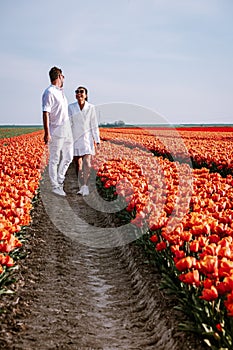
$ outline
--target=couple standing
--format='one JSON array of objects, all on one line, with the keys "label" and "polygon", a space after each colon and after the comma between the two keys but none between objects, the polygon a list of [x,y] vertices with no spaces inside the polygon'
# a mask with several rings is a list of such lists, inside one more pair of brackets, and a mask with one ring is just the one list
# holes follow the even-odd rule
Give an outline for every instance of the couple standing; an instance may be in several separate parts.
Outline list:
[{"label": "couple standing", "polygon": [[58,195],[65,196],[66,194],[63,188],[66,173],[71,162],[74,158],[76,173],[78,177],[80,188],[77,193],[85,196],[89,194],[88,181],[90,173],[91,163],[91,158],[95,153],[95,147],[94,140],[97,146],[100,142],[99,129],[96,114],[95,107],[88,102],[88,90],[84,87],[78,87],[75,91],[77,102],[68,105],[63,89],[64,77],[60,68],[56,67],[51,67],[49,74],[51,84],[44,92],[42,98],[43,123],[44,129],[44,141],[49,147],[49,175],[52,188],[52,192]]}]

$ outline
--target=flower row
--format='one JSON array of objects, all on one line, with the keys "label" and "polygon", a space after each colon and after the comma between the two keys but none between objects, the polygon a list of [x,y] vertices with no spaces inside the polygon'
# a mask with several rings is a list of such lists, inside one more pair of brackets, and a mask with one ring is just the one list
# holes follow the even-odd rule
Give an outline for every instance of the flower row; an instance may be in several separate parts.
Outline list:
[{"label": "flower row", "polygon": [[42,135],[42,131],[37,131],[32,133],[14,137],[0,139],[0,216],[0,273],[3,272],[3,266],[13,266],[13,260],[9,255],[14,249],[20,247],[22,244],[15,234],[20,231],[22,227],[29,225],[31,221],[30,212],[32,208],[32,200],[36,193],[39,186],[39,181],[41,177],[41,172],[46,164],[46,155]]},{"label": "flower row", "polygon": [[228,311],[228,315],[233,316],[233,220],[233,179],[231,175],[223,178],[217,173],[211,173],[205,168],[192,170],[187,164],[181,164],[177,162],[171,162],[161,157],[155,157],[150,153],[138,148],[128,148],[122,145],[117,145],[106,141],[101,147],[92,164],[105,187],[113,186],[117,194],[124,197],[127,205],[125,210],[136,213],[132,223],[150,233],[153,242],[157,251],[168,251],[178,272],[179,278],[182,282],[197,287],[201,298],[210,301],[225,296],[225,305]]},{"label": "flower row", "polygon": [[138,147],[152,151],[154,154],[163,156],[168,158],[171,160],[177,160],[181,162],[193,163],[195,167],[206,167],[213,171],[217,171],[223,174],[223,175],[232,174],[233,168],[233,151],[231,146],[231,142],[233,135],[233,131],[221,131],[221,128],[218,132],[198,131],[194,131],[192,132],[183,130],[152,128],[108,128],[110,129],[104,128],[101,131],[101,136],[103,140],[110,141],[130,147]]}]

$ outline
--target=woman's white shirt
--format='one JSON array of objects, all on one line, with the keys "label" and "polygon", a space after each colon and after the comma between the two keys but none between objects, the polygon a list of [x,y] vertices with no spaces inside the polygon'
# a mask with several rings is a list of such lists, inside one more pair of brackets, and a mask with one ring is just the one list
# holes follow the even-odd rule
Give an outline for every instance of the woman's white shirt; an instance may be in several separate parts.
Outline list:
[{"label": "woman's white shirt", "polygon": [[68,111],[70,119],[72,131],[74,143],[74,155],[81,156],[86,154],[90,154],[95,155],[94,140],[96,143],[100,143],[99,129],[98,124],[96,113],[95,106],[86,101],[82,110],[81,110],[79,106],[78,101],[68,105]]}]

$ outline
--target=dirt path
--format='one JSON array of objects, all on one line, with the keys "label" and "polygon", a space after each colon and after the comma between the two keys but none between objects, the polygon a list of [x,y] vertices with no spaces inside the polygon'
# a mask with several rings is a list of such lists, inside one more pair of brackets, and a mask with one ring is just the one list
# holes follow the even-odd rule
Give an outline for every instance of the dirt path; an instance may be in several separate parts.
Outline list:
[{"label": "dirt path", "polygon": [[[37,350],[118,349],[152,349],[161,350],[204,349],[199,340],[176,331],[176,327],[182,316],[171,309],[175,301],[169,300],[159,291],[160,274],[146,264],[138,248],[132,243],[122,246],[106,248],[98,248],[82,244],[75,238],[71,232],[70,236],[61,232],[51,220],[51,216],[45,209],[45,203],[40,198],[34,212],[33,224],[28,228],[29,240],[26,247],[31,253],[22,263],[20,270],[20,281],[15,284],[16,294],[8,298],[9,302],[7,307],[12,312],[6,316],[2,315],[2,330],[0,340],[0,348],[7,350]],[[76,195],[76,179],[71,165],[66,182],[66,187],[69,203],[78,207],[80,217],[94,227],[111,226],[109,216],[93,209],[81,197]],[[82,237],[88,236],[89,232],[84,229],[90,227],[83,225]],[[63,221],[64,217],[57,211]]]}]

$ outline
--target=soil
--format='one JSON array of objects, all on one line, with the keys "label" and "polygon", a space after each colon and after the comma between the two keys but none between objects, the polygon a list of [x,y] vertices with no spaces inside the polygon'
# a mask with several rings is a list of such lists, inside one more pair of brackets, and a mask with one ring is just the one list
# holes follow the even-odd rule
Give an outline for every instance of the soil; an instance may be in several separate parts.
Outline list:
[{"label": "soil", "polygon": [[[84,226],[79,228],[81,236],[77,238],[71,230],[62,229],[58,223],[50,218],[55,216],[46,208],[48,201],[62,222],[66,222],[65,216],[67,212],[62,204],[57,208],[53,201],[63,203],[64,199],[47,193],[49,200],[44,201],[46,191],[39,196],[32,214],[32,223],[26,230],[26,241],[23,250],[28,253],[26,257],[17,263],[19,268],[16,274],[16,282],[9,286],[15,293],[2,296],[0,307],[2,311],[0,318],[1,325],[0,348],[6,350],[37,350],[118,349],[154,349],[159,350],[206,349],[196,336],[178,331],[178,325],[185,317],[173,308],[177,301],[167,296],[159,288],[161,277],[155,267],[149,265],[141,249],[133,242],[121,245],[100,247],[83,243],[83,236],[88,239],[91,227],[96,230],[100,227],[108,228],[113,227],[113,215],[93,209],[82,196],[76,194],[78,187],[72,164],[68,171],[65,186],[66,200],[73,210],[77,209]],[[62,206],[63,212],[59,211]]]}]

